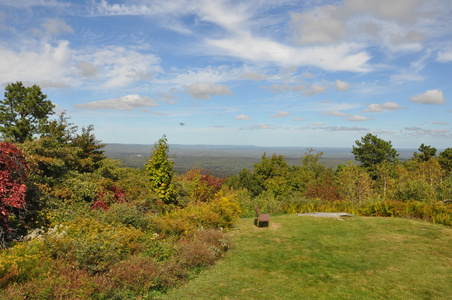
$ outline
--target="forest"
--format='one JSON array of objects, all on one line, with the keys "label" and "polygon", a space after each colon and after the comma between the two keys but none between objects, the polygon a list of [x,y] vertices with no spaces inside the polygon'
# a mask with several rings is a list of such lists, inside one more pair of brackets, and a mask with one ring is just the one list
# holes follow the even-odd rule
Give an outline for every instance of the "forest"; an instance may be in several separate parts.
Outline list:
[{"label": "forest", "polygon": [[156,297],[192,278],[226,255],[231,246],[228,233],[240,218],[253,217],[256,204],[264,212],[272,215],[311,212],[346,212],[360,216],[396,217],[417,219],[452,227],[452,147],[439,152],[433,146],[421,144],[409,160],[400,161],[392,143],[369,133],[350,146],[357,163],[349,162],[333,169],[319,162],[323,153],[311,148],[301,155],[299,165],[289,165],[283,155],[263,153],[259,162],[229,177],[213,175],[209,169],[195,168],[181,174],[175,172],[174,158],[169,155],[169,145],[165,135],[155,143],[143,168],[124,167],[123,162],[105,157],[103,144],[95,136],[93,126],[79,129],[65,113],[53,118],[55,105],[43,94],[39,86],[25,87],[20,81],[6,86],[4,99],[0,103],[0,299],[73,298],[115,299]]}]

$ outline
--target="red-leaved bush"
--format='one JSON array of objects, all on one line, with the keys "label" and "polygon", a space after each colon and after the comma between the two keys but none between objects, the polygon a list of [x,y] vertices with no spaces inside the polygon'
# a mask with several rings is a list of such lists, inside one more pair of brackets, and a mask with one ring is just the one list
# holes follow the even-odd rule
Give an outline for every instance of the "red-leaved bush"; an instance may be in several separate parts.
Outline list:
[{"label": "red-leaved bush", "polygon": [[105,210],[108,210],[111,204],[116,203],[122,203],[127,201],[126,196],[124,190],[123,190],[114,184],[110,184],[101,192],[99,193],[97,202],[96,200],[91,207],[92,209],[96,209],[101,208]]},{"label": "red-leaved bush", "polygon": [[[1,230],[0,235],[2,235],[12,229],[8,224],[8,220],[14,209],[19,210],[24,209],[26,204],[25,198],[27,189],[25,182],[28,177],[28,167],[23,152],[17,148],[13,143],[0,143],[0,228]],[[0,241],[5,237],[0,236]]]}]

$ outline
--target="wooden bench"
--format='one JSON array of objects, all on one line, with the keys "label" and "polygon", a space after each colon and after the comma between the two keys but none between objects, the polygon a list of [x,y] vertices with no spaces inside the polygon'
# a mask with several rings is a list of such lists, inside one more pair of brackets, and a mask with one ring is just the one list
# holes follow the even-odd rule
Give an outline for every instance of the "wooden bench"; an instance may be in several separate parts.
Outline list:
[{"label": "wooden bench", "polygon": [[255,225],[259,227],[268,227],[268,226],[270,219],[270,215],[268,214],[262,214],[259,212],[259,208],[257,204],[255,207],[256,214]]}]

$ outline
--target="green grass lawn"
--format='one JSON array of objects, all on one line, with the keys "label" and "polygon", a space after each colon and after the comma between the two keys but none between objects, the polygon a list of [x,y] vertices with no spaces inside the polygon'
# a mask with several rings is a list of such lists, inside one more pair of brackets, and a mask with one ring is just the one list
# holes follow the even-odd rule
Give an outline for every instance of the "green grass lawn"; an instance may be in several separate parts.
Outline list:
[{"label": "green grass lawn", "polygon": [[341,220],[331,218],[301,217],[297,215],[272,216],[269,228],[258,228],[253,225],[253,219],[242,219],[234,230],[230,234],[233,246],[226,258],[191,281],[166,295],[163,299],[452,299],[452,228],[414,220],[387,218],[354,217]]}]

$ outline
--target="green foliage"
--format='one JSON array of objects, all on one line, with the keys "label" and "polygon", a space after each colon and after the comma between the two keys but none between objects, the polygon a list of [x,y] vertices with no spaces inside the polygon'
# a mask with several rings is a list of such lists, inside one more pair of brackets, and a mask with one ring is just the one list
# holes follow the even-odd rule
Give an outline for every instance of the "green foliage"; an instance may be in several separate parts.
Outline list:
[{"label": "green foliage", "polygon": [[337,179],[338,187],[339,191],[344,199],[351,202],[356,202],[361,204],[367,200],[372,197],[372,182],[370,177],[366,170],[360,166],[356,166],[350,161],[348,165],[342,168],[337,175]]},{"label": "green foliage", "polygon": [[166,137],[164,136],[155,143],[149,161],[146,165],[146,169],[148,173],[150,182],[150,188],[152,192],[156,194],[160,201],[166,204],[176,204],[176,191],[174,183],[174,176],[173,169],[174,163],[168,156],[169,148]]},{"label": "green foliage", "polygon": [[43,94],[39,86],[35,85],[31,87],[24,87],[21,81],[7,85],[5,89],[4,99],[0,101],[0,134],[6,139],[16,143],[21,143],[27,140],[31,140],[35,134],[41,133],[42,127],[46,124],[48,116],[52,114],[55,106],[50,100],[46,100],[47,96]]},{"label": "green foliage", "polygon": [[431,146],[427,146],[423,144],[422,143],[418,150],[420,153],[415,152],[413,155],[414,159],[418,160],[420,162],[425,162],[436,156],[436,148],[435,148]]},{"label": "green foliage", "polygon": [[291,187],[288,180],[288,174],[290,169],[284,157],[285,156],[273,154],[271,158],[267,158],[266,153],[264,153],[259,163],[254,164],[254,168],[253,175],[254,179],[263,191],[268,191],[274,194],[276,198],[280,197],[291,190]]},{"label": "green foliage", "polygon": [[177,178],[178,183],[180,183],[187,191],[188,196],[190,200],[188,201],[207,201],[213,198],[214,195],[221,190],[223,184],[225,183],[226,179],[224,176],[220,178],[215,175],[217,174],[211,175],[208,169],[204,175],[202,168],[195,168],[183,174]]},{"label": "green foliage", "polygon": [[76,133],[78,128],[69,122],[69,118],[63,112],[59,118],[48,123],[43,130],[43,134],[38,140],[26,142],[19,146],[28,154],[27,159],[31,168],[31,176],[34,182],[40,184],[44,188],[50,188],[65,180],[69,172],[91,173],[98,169],[102,164],[101,162],[104,158],[101,148],[104,147],[93,135],[93,127],[83,128],[81,134]]},{"label": "green foliage", "polygon": [[355,142],[357,146],[353,146],[352,152],[355,156],[355,159],[360,162],[368,171],[372,178],[376,178],[377,174],[375,169],[377,165],[382,163],[386,161],[391,163],[395,162],[398,155],[397,151],[393,149],[390,141],[385,141],[381,139],[376,136],[369,133],[365,136],[361,138],[361,141],[357,140]]},{"label": "green foliage", "polygon": [[365,207],[361,211],[362,215],[371,216],[400,217],[421,219],[435,223],[452,226],[452,205],[439,202],[437,203],[427,203],[415,201],[408,202],[396,201],[380,201],[382,202],[377,202]]},{"label": "green foliage", "polygon": [[452,173],[452,148],[447,148],[439,154],[438,160],[441,166],[445,173],[450,174]]},{"label": "green foliage", "polygon": [[107,270],[110,266],[135,251],[138,247],[139,242],[144,235],[141,230],[119,224],[112,225],[112,224],[100,222],[90,218],[84,217],[71,222],[62,223],[54,227],[52,231],[46,235],[44,241],[47,248],[51,251],[53,256],[59,258],[67,260],[75,264],[77,268],[86,270],[92,273],[102,272]]},{"label": "green foliage", "polygon": [[225,228],[223,229],[231,228],[240,216],[241,212],[240,205],[238,201],[238,195],[235,193],[227,193],[220,191],[211,201],[198,203],[190,205],[184,208],[175,209],[168,213],[157,217],[153,219],[153,228],[157,231],[166,235],[183,236],[192,236],[199,228],[212,229]]}]

